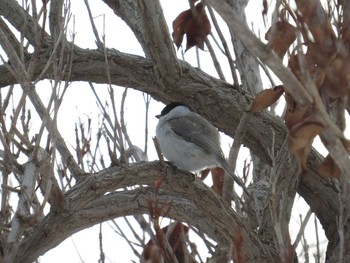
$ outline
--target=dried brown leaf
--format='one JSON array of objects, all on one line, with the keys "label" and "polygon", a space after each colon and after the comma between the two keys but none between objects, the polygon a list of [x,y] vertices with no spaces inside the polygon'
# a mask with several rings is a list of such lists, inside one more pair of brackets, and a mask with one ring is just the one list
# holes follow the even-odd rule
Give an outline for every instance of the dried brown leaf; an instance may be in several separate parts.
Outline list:
[{"label": "dried brown leaf", "polygon": [[292,43],[295,41],[296,37],[296,28],[287,22],[285,21],[278,21],[278,22],[271,26],[270,28],[265,35],[265,39],[268,40],[268,45],[275,51],[278,56],[282,59],[285,54]]},{"label": "dried brown leaf", "polygon": [[321,124],[316,122],[312,123],[303,122],[301,125],[297,125],[290,130],[289,135],[290,140],[289,141],[289,149],[293,152],[295,152],[300,149],[309,146],[311,146],[312,143],[314,138],[324,130],[324,126]]},{"label": "dried brown leaf", "polygon": [[266,89],[261,92],[257,95],[252,103],[249,111],[254,112],[259,112],[267,108],[273,104],[280,98],[284,91],[284,87],[281,85],[275,87],[271,89]]},{"label": "dried brown leaf", "polygon": [[211,171],[213,184],[212,188],[214,192],[215,192],[221,196],[222,196],[223,190],[224,180],[225,170],[219,167],[215,168],[212,168]]},{"label": "dried brown leaf", "polygon": [[184,29],[185,27],[193,17],[191,10],[190,9],[185,11],[184,11],[177,16],[172,25],[173,25],[173,32],[172,34],[174,42],[178,49],[181,45],[183,40],[183,37],[185,33]]},{"label": "dried brown leaf", "polygon": [[206,14],[204,7],[202,3],[197,3],[196,8],[197,14],[194,16],[191,9],[186,10],[179,14],[173,22],[173,36],[174,42],[179,49],[183,40],[183,37],[186,33],[187,41],[186,51],[192,47],[196,46],[204,50],[204,41],[206,37],[211,31],[211,25],[209,20]]},{"label": "dried brown leaf", "polygon": [[[194,263],[196,262],[190,254],[186,246],[183,246],[182,240],[188,239],[189,228],[180,222],[176,222],[161,229],[160,230],[157,236],[162,239],[167,237],[170,246],[175,256],[179,262],[187,262]],[[142,255],[144,261],[152,263],[163,262],[162,250],[163,250],[162,245],[165,242],[162,240],[157,240],[157,245],[151,239],[144,248]],[[171,231],[171,233],[167,232]]]},{"label": "dried brown leaf", "polygon": [[316,64],[314,62],[310,54],[310,52],[308,52],[308,53],[300,55],[301,54],[296,54],[291,56],[288,63],[288,66],[294,74],[302,83],[307,83],[304,81],[305,77],[306,77],[313,80],[318,88],[323,84],[325,77],[325,71]]},{"label": "dried brown leaf", "polygon": [[[293,100],[287,100],[287,110],[284,118],[286,126],[289,130],[295,125],[296,125],[304,119],[307,115],[309,110],[307,106],[302,106],[298,104]],[[290,97],[286,96],[286,98],[291,98],[291,95]]]},{"label": "dried brown leaf", "polygon": [[325,159],[323,161],[318,167],[317,170],[320,175],[326,177],[330,177],[339,178],[341,174],[341,172],[337,165],[336,164],[333,159],[330,155],[327,155]]},{"label": "dried brown leaf", "polygon": [[306,168],[307,156],[311,148],[312,143],[315,137],[322,132],[325,128],[322,117],[316,112],[312,109],[305,106],[301,107],[297,106],[294,112],[287,112],[285,118],[286,125],[289,131],[288,138],[288,143],[289,149],[299,160],[300,164],[302,168]]},{"label": "dried brown leaf", "polygon": [[330,65],[326,67],[325,72],[325,79],[320,89],[326,92],[327,95],[332,98],[338,98],[346,96],[350,88],[350,61],[349,57],[343,58],[339,56],[332,60]]},{"label": "dried brown leaf", "polygon": [[[298,13],[297,16],[299,21],[307,31],[303,35],[307,45],[315,63],[320,66],[326,65],[323,63],[328,63],[329,58],[335,53],[336,49],[335,43],[337,38],[332,28],[331,22],[324,12],[321,2],[318,0],[308,0],[307,2],[303,1],[296,1]],[[312,38],[308,37],[311,32]]]}]

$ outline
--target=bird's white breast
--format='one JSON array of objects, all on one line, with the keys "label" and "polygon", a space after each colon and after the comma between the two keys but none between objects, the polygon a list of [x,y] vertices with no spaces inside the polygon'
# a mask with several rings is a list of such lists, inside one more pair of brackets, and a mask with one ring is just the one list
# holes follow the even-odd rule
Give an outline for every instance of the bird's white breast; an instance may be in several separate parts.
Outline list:
[{"label": "bird's white breast", "polygon": [[184,140],[174,133],[169,124],[167,124],[165,120],[161,118],[157,126],[156,131],[156,135],[160,145],[162,151],[166,159],[174,165],[180,169],[189,171],[194,172],[210,167],[216,167],[217,163],[216,159],[206,153],[204,153],[202,149],[194,144],[185,140]]}]

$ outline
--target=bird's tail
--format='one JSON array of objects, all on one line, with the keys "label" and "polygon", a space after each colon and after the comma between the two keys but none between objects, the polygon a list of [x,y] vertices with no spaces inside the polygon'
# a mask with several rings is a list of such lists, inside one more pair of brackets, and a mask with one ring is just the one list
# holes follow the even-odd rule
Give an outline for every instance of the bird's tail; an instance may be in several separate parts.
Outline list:
[{"label": "bird's tail", "polygon": [[230,175],[233,180],[240,186],[241,186],[245,193],[250,197],[250,194],[247,189],[245,185],[241,179],[237,176],[234,173],[231,168],[225,160],[221,160],[221,164],[223,169],[224,169],[226,173]]}]

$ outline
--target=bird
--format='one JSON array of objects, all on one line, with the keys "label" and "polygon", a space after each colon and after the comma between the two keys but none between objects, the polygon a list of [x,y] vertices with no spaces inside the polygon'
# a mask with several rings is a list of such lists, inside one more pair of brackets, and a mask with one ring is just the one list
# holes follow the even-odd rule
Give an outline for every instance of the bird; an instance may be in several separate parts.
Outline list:
[{"label": "bird", "polygon": [[220,136],[217,128],[210,123],[207,119],[193,111],[192,108],[180,102],[172,102],[165,106],[159,115],[155,115],[159,120],[156,129],[156,137],[159,143],[162,152],[165,158],[179,169],[195,173],[208,168],[220,167],[224,169],[226,173],[230,175],[234,181],[242,187],[245,192],[249,195],[242,181],[231,171],[230,167],[226,161],[220,145]]}]

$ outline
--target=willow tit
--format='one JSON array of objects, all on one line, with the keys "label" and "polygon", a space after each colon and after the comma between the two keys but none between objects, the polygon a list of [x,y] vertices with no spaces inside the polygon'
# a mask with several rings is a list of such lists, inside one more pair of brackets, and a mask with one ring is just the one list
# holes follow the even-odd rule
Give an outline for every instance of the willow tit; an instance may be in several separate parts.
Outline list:
[{"label": "willow tit", "polygon": [[225,159],[220,146],[220,136],[218,131],[208,120],[196,113],[189,107],[181,103],[174,102],[167,105],[161,112],[161,114],[156,116],[159,120],[156,130],[156,136],[163,154],[167,160],[180,169],[192,172],[197,172],[208,168],[221,167],[246,191],[244,184],[231,170]]}]

